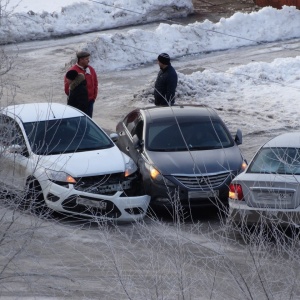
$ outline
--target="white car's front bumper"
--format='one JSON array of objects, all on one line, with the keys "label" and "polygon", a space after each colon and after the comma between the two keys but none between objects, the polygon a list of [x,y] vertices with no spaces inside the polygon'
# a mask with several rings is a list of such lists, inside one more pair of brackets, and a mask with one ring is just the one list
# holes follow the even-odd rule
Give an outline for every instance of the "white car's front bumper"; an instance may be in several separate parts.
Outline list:
[{"label": "white car's front bumper", "polygon": [[132,221],[136,221],[144,218],[148,208],[150,200],[150,196],[146,195],[138,196],[126,196],[124,192],[120,191],[115,192],[113,195],[107,195],[95,194],[76,190],[71,183],[68,187],[61,186],[53,183],[49,183],[43,188],[45,201],[48,207],[56,211],[63,212],[104,220]]}]

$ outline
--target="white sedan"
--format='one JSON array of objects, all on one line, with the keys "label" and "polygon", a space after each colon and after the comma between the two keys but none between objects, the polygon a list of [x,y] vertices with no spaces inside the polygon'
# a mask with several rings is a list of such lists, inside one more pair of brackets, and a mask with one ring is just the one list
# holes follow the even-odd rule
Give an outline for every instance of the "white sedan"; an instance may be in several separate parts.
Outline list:
[{"label": "white sedan", "polygon": [[263,222],[267,224],[274,224],[300,226],[300,132],[294,132],[280,135],[272,139],[260,148],[250,163],[246,170],[235,178],[230,185],[229,200],[229,219],[235,223],[248,225]]},{"label": "white sedan", "polygon": [[133,221],[141,219],[145,216],[151,197],[139,193],[139,184],[136,164],[130,158],[118,149],[110,137],[94,122],[82,112],[70,106],[54,103],[36,103],[9,106],[1,109],[0,118],[0,181],[1,189],[18,196],[26,206],[34,207],[34,211],[43,212],[49,209],[94,218],[108,220]]}]

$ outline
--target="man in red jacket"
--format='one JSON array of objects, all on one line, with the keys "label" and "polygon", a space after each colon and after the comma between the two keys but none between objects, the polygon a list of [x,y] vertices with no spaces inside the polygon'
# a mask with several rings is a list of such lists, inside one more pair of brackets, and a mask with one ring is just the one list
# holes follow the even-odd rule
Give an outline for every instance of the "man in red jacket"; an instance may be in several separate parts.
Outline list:
[{"label": "man in red jacket", "polygon": [[[75,70],[79,73],[85,74],[85,78],[87,83],[88,99],[89,99],[88,104],[88,110],[87,114],[92,118],[93,113],[93,109],[94,103],[97,97],[98,91],[98,82],[97,75],[94,69],[94,68],[89,65],[90,57],[90,53],[85,51],[79,51],[81,52],[77,52],[77,63],[69,69],[71,70]],[[68,96],[69,94],[69,83],[65,75],[64,82],[65,92]]]}]

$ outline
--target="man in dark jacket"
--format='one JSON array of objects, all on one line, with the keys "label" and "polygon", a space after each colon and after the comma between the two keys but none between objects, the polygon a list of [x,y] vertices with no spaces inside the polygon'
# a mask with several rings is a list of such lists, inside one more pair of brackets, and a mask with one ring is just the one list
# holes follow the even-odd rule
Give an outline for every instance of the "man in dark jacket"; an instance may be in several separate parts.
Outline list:
[{"label": "man in dark jacket", "polygon": [[175,70],[171,65],[170,60],[170,56],[166,53],[161,53],[158,57],[158,62],[160,69],[155,84],[154,94],[155,102],[155,106],[167,106],[175,104],[175,93],[177,85],[178,79],[177,74]]},{"label": "man in dark jacket", "polygon": [[84,74],[79,73],[75,70],[70,70],[66,73],[65,77],[68,82],[69,88],[69,92],[67,104],[76,108],[77,108],[88,115],[88,108],[89,108],[87,84],[85,78]]}]

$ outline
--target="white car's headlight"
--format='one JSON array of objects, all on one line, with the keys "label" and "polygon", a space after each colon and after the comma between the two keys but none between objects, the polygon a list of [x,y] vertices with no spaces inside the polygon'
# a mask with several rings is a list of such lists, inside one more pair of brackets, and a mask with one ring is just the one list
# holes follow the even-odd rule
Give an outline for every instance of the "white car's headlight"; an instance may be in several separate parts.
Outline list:
[{"label": "white car's headlight", "polygon": [[133,160],[132,159],[128,159],[130,160],[125,164],[125,177],[129,176],[135,172],[137,171],[137,167]]},{"label": "white car's headlight", "polygon": [[76,180],[70,175],[65,172],[61,171],[56,171],[48,169],[46,169],[45,172],[49,180],[56,182],[63,182],[73,184],[77,183],[76,182]]}]

